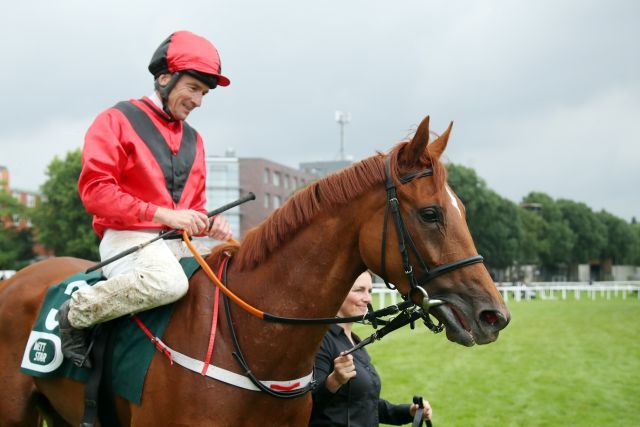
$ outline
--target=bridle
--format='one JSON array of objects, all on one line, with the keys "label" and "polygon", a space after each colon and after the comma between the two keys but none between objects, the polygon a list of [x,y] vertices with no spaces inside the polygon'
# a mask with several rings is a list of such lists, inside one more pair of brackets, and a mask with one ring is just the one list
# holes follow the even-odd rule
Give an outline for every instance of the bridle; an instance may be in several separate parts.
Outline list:
[{"label": "bridle", "polygon": [[[442,300],[430,298],[425,288],[426,283],[448,272],[470,265],[483,262],[483,256],[475,255],[437,266],[430,269],[420,254],[403,219],[397,194],[396,186],[391,176],[390,169],[391,156],[387,156],[384,161],[385,177],[385,183],[387,198],[384,215],[381,245],[381,263],[382,277],[388,288],[395,289],[388,281],[386,277],[386,247],[389,211],[391,212],[395,225],[399,249],[403,265],[404,272],[407,277],[410,287],[408,294],[402,296],[409,301],[415,292],[419,292],[423,297],[421,306],[425,314],[433,307],[444,304]],[[400,181],[402,185],[423,177],[433,176],[433,168],[427,168],[401,176]],[[409,248],[418,261],[424,274],[417,280],[409,257]],[[435,331],[432,325],[426,324],[429,328]]]},{"label": "bridle", "polygon": [[[404,302],[375,311],[371,310],[363,316],[356,316],[345,318],[291,318],[273,315],[254,308],[236,295],[225,286],[228,262],[225,261],[222,273],[224,280],[220,281],[206,262],[189,241],[188,235],[184,232],[182,237],[207,275],[222,292],[226,316],[235,352],[232,353],[245,372],[244,373],[258,389],[274,397],[283,398],[296,398],[306,393],[314,387],[314,381],[299,389],[287,391],[271,390],[255,377],[243,355],[237,338],[227,299],[230,299],[250,314],[269,322],[291,324],[323,324],[344,323],[369,320],[376,331],[374,334],[362,340],[344,354],[348,354],[366,345],[407,324],[414,325],[415,321],[421,318],[429,329],[437,333],[443,330],[443,325],[434,325],[428,313],[430,308],[444,303],[444,301],[430,298],[425,288],[424,284],[448,272],[470,265],[483,262],[483,257],[479,255],[472,256],[430,268],[420,255],[402,216],[395,186],[390,171],[390,156],[386,156],[384,163],[387,198],[385,209],[382,236],[381,261],[382,276],[389,289],[395,289],[386,280],[386,261],[385,257],[389,211],[391,212],[396,228],[399,248],[404,270],[410,284],[410,288],[406,295],[402,295]],[[419,171],[410,173],[400,178],[401,185],[416,179],[433,175],[433,169],[427,168]],[[410,249],[417,259],[424,274],[416,279],[409,255]],[[417,291],[422,295],[421,307],[414,304],[410,296]],[[389,321],[381,319],[381,317],[397,314],[398,315]],[[386,326],[378,330],[378,322]]]}]

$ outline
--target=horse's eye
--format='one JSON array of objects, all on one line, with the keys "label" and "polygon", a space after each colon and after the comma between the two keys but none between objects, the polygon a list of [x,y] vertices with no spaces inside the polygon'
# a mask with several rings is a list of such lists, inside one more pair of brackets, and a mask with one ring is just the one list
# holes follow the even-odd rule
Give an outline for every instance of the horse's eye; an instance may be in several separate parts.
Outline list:
[{"label": "horse's eye", "polygon": [[419,210],[419,214],[422,221],[429,223],[441,222],[442,216],[439,208],[435,206],[429,206]]}]

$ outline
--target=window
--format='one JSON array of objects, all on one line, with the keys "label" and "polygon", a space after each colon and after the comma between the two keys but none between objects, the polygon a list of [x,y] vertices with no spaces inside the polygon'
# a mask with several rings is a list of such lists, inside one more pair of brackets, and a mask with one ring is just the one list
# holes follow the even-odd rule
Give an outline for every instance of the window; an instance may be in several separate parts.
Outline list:
[{"label": "window", "polygon": [[263,181],[265,184],[269,183],[270,174],[270,170],[267,168],[265,168],[263,177]]},{"label": "window", "polygon": [[[230,188],[208,188],[206,191],[207,202],[206,206],[207,210],[212,210],[217,208],[225,204],[232,202],[240,197],[240,193],[238,189]],[[233,208],[234,210],[237,208]]]},{"label": "window", "polygon": [[294,179],[294,189],[297,189],[299,184],[298,179],[297,177],[292,178]]},{"label": "window", "polygon": [[281,205],[281,197],[277,195],[274,195],[273,198],[273,208],[279,208]]},{"label": "window", "polygon": [[272,179],[273,177],[273,182],[272,182],[274,186],[280,186],[281,176],[280,172],[278,172],[274,171],[273,174]]},{"label": "window", "polygon": [[207,168],[207,187],[232,187],[237,188],[239,185],[239,169],[237,163],[208,163]]},{"label": "window", "polygon": [[270,205],[270,195],[269,193],[265,193],[264,200],[264,208],[268,209]]},{"label": "window", "polygon": [[284,184],[284,188],[287,189],[289,188],[289,179],[290,179],[289,175],[284,175],[283,184]]}]

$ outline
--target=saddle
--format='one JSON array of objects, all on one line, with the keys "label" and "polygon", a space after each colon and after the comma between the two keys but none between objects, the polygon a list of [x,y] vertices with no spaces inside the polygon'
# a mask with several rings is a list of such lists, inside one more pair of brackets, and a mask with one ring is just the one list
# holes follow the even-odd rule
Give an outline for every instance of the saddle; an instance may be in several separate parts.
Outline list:
[{"label": "saddle", "polygon": [[[85,383],[85,399],[88,403],[85,412],[97,414],[99,406],[105,406],[100,412],[115,414],[108,402],[98,405],[100,395],[108,395],[113,406],[112,394],[116,394],[133,403],[140,404],[145,376],[156,351],[155,346],[129,315],[95,326],[91,333],[92,348],[90,356],[93,362],[93,369],[79,368],[63,357],[56,318],[60,305],[67,300],[75,289],[84,286],[90,286],[105,279],[100,272],[95,271],[90,273],[78,273],[69,277],[62,282],[49,288],[37,319],[29,336],[20,368],[21,372],[35,377],[66,377]],[[162,337],[173,311],[175,303],[139,313],[137,316],[155,336]],[[189,257],[179,260],[187,277],[191,277],[200,267],[194,258]],[[103,426],[118,426],[112,422],[100,420]]]}]

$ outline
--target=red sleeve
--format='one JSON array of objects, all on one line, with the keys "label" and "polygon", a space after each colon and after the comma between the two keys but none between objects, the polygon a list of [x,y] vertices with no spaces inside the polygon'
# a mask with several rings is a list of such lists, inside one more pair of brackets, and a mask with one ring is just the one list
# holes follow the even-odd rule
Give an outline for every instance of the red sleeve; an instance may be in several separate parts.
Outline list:
[{"label": "red sleeve", "polygon": [[197,148],[198,146],[200,151],[199,156],[198,166],[202,172],[198,175],[199,177],[199,181],[195,193],[192,210],[193,209],[206,214],[207,213],[206,206],[207,199],[206,196],[206,165],[204,151],[204,145],[202,140],[200,134],[197,134],[198,141]]},{"label": "red sleeve", "polygon": [[110,109],[100,114],[95,120],[86,134],[82,157],[83,166],[78,185],[79,193],[86,210],[90,213],[123,225],[129,225],[145,221],[151,221],[158,206],[146,202],[123,191],[120,185],[121,175],[127,163],[127,155],[126,148],[121,141],[122,127],[120,113],[116,110]]}]

